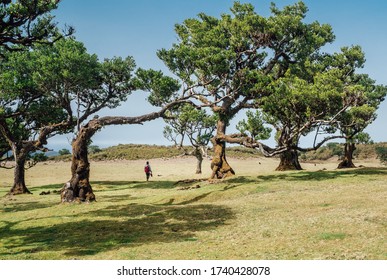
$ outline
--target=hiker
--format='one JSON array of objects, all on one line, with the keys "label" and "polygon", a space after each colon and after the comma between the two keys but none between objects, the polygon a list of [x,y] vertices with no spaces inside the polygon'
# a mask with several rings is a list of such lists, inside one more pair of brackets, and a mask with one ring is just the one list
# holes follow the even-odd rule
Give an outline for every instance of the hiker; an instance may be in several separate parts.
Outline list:
[{"label": "hiker", "polygon": [[150,168],[149,161],[147,161],[145,166],[144,169],[144,173],[145,171],[147,181],[148,181],[150,176],[154,176],[152,174],[151,166]]}]

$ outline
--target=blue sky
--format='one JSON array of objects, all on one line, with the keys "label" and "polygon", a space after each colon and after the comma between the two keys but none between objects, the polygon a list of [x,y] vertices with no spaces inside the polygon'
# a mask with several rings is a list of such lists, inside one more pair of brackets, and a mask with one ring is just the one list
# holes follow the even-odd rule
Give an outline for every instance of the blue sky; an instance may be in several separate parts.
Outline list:
[{"label": "blue sky", "polygon": [[[174,25],[181,22],[185,19],[194,17],[201,12],[215,16],[228,12],[234,1],[228,0],[143,0],[139,1],[129,0],[111,0],[107,1],[85,0],[62,0],[59,9],[55,11],[56,20],[61,24],[72,25],[76,30],[76,38],[84,43],[90,53],[95,53],[102,59],[108,57],[133,55],[138,67],[166,70],[155,54],[157,50],[163,48],[170,48],[176,41]],[[315,20],[332,25],[336,38],[335,42],[325,49],[330,52],[339,51],[341,46],[360,45],[366,54],[367,63],[362,71],[367,73],[380,84],[387,84],[387,0],[381,0],[326,0],[322,1],[314,0],[304,0],[309,9],[306,21],[310,22]],[[161,136],[164,124],[162,120],[157,120],[142,125],[122,126],[105,128],[93,138],[94,144],[104,147],[123,143],[170,144]],[[99,114],[135,116],[156,110],[145,102],[146,95],[141,92],[136,92],[121,106],[115,110],[105,111]],[[387,101],[384,101],[378,112],[379,118],[367,129],[374,141],[387,141],[387,132],[385,122],[387,118]],[[252,0],[250,1],[239,1],[252,3],[259,14],[267,17],[270,13],[270,0]],[[71,136],[54,138],[48,146],[55,149],[64,148],[70,148],[69,140]],[[288,0],[274,1],[279,7],[297,2]],[[235,122],[243,117],[239,116]],[[268,142],[273,145],[273,140]],[[235,123],[230,128],[230,132]]]}]

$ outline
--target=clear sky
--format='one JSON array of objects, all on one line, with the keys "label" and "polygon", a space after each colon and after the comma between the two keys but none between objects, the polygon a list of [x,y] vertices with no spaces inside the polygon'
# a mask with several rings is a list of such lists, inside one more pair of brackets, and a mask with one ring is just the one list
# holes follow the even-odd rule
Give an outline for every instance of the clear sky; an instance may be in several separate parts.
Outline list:
[{"label": "clear sky", "polygon": [[[181,23],[184,19],[195,17],[200,11],[215,17],[228,12],[234,1],[228,0],[113,0],[106,1],[85,0],[63,0],[55,12],[56,20],[61,24],[72,25],[76,30],[76,38],[84,43],[90,53],[96,53],[100,59],[116,56],[133,56],[138,67],[160,70],[166,69],[156,55],[156,51],[162,48],[170,48],[177,40],[174,30],[174,24]],[[328,52],[339,51],[341,46],[361,45],[367,60],[363,72],[367,73],[379,83],[387,85],[387,0],[304,0],[309,9],[306,21],[317,21],[330,24],[336,36],[335,42],[327,47]],[[163,138],[162,132],[164,125],[163,120],[157,120],[141,125],[110,127],[105,128],[93,137],[93,143],[102,147],[128,143],[160,144],[169,145],[168,141]],[[147,104],[145,94],[141,92],[134,92],[130,98],[117,109],[102,112],[98,115],[121,115],[134,116],[150,112],[156,109]],[[381,106],[378,112],[378,118],[367,130],[375,142],[387,141],[387,131],[386,127],[387,113],[387,100]],[[274,2],[280,7],[297,2],[289,0],[252,0],[250,1],[239,1],[252,3],[259,14],[267,17],[270,13],[270,2]],[[65,148],[70,148],[69,140],[71,136],[66,137],[57,137],[49,141],[49,147],[56,149]],[[243,117],[239,116],[231,126],[229,132],[234,128],[236,121]]]}]

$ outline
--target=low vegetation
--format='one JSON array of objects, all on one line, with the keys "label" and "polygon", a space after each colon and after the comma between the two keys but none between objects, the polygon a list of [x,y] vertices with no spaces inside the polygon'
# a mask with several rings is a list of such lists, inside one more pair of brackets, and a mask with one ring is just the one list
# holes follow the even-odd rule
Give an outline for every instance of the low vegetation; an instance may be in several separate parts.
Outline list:
[{"label": "low vegetation", "polygon": [[[166,158],[170,158],[182,156],[184,155],[184,151],[174,146],[151,145],[133,144],[122,144],[110,147],[102,149],[96,152],[90,153],[89,158],[96,161],[111,160],[135,160],[140,159],[147,160],[145,159]],[[263,155],[257,150],[237,146],[239,147],[230,147],[228,151],[231,157],[245,158],[252,157],[260,157]],[[51,160],[60,161],[67,161],[71,160],[71,154],[63,154],[52,157],[51,156]],[[212,156],[212,151],[209,150],[209,156]],[[189,150],[189,147],[186,148]]]},{"label": "low vegetation", "polygon": [[[89,156],[91,160],[99,161],[108,160],[128,160],[164,158],[178,157],[184,154],[183,150],[173,146],[152,145],[132,144],[121,144],[119,145],[101,149],[95,146]],[[322,161],[334,158],[340,158],[343,154],[344,144],[336,143],[328,143],[328,144],[315,151],[305,153],[301,153],[300,157],[302,161],[306,162],[311,161]],[[375,143],[373,144],[358,144],[354,154],[356,159],[362,160],[369,159],[383,159],[383,149],[387,149],[387,143]],[[232,146],[228,148],[228,156],[236,158],[257,158],[262,157],[262,153],[256,149],[247,148],[242,146]],[[62,161],[71,160],[71,154],[61,154],[50,158],[51,160]],[[212,156],[212,151],[209,149],[209,156]]]},{"label": "low vegetation", "polygon": [[[47,164],[41,163],[26,172],[32,195],[5,197],[12,175],[11,170],[0,170],[0,259],[352,259],[386,259],[385,238],[387,225],[385,205],[387,169],[379,167],[357,169],[346,171],[335,170],[336,163],[305,164],[306,171],[276,172],[272,171],[279,161],[275,159],[244,159],[230,158],[230,162],[240,170],[236,177],[225,180],[215,181],[199,180],[209,176],[209,161],[204,161],[203,175],[194,175],[195,158],[153,159],[154,176],[149,183],[144,180],[142,160],[107,162],[93,162],[92,185],[97,197],[97,203],[61,204],[58,191],[68,176],[69,163],[61,162]],[[198,179],[189,183],[177,182],[188,178]],[[115,180],[120,173],[120,181]]]}]

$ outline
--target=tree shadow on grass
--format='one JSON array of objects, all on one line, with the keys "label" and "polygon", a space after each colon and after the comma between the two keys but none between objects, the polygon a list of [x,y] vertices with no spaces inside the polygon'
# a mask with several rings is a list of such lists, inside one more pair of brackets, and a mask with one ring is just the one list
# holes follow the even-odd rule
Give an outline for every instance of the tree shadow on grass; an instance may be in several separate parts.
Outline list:
[{"label": "tree shadow on grass", "polygon": [[91,181],[92,186],[96,186],[96,189],[98,189],[98,186],[108,186],[109,190],[124,189],[171,189],[175,187],[174,184],[176,182],[170,181],[93,181],[92,183]]},{"label": "tree shadow on grass", "polygon": [[254,177],[237,176],[238,177],[233,177],[229,179],[226,180],[227,183],[244,184],[257,182],[258,181],[253,178]]},{"label": "tree shadow on grass", "polygon": [[[64,251],[63,258],[81,258],[87,256],[92,256],[98,253],[125,247],[129,248],[145,244],[156,243],[184,242],[194,238],[197,232],[210,230],[223,225],[235,216],[229,208],[211,205],[191,205],[179,206],[130,204],[125,206],[112,205],[106,208],[90,212],[81,220],[56,224],[51,226],[33,226],[28,228],[20,229],[13,223],[9,223],[0,228],[4,250],[0,254],[0,258],[16,258],[20,254],[28,254],[33,258],[33,253],[51,251]],[[16,238],[18,242],[13,242]]]},{"label": "tree shadow on grass", "polygon": [[39,201],[23,202],[16,202],[12,201],[7,203],[3,201],[2,204],[2,210],[1,208],[0,213],[2,212],[6,213],[13,212],[18,212],[29,211],[46,208],[52,207],[56,203],[43,203]]},{"label": "tree shadow on grass", "polygon": [[360,175],[364,176],[368,176],[387,175],[387,168],[360,168],[362,169],[356,168],[358,169],[350,169],[329,171],[323,170],[325,171],[303,171],[288,173],[284,173],[272,175],[263,175],[256,177],[260,180],[267,181],[277,181],[281,180],[294,181],[320,181],[340,178],[345,176],[346,178],[360,176]]}]

